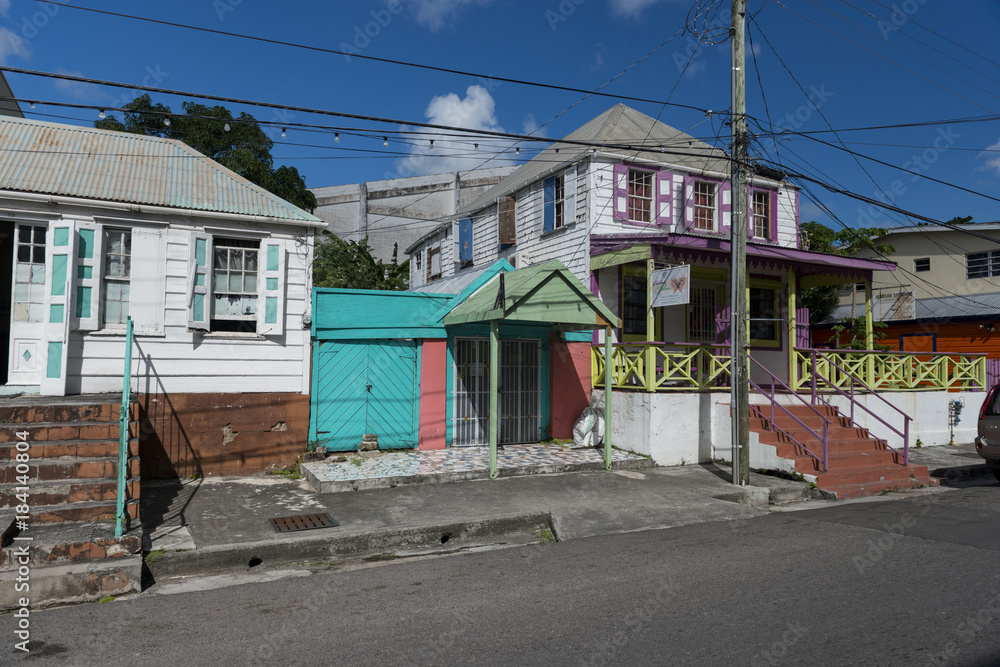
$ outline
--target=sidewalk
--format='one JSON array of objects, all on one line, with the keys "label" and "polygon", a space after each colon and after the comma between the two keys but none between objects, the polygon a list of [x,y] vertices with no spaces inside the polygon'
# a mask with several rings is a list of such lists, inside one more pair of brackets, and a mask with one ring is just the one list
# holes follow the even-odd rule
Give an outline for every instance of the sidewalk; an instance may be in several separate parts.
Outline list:
[{"label": "sidewalk", "polygon": [[[733,488],[726,472],[713,464],[697,466],[561,473],[321,494],[314,491],[306,481],[266,475],[144,483],[142,517],[146,530],[147,564],[154,579],[188,575],[245,571],[259,563],[270,566],[300,563],[315,565],[375,555],[383,560],[430,548],[454,550],[492,544],[575,539],[595,535],[667,528],[694,523],[747,518],[766,513],[770,493],[767,487]],[[326,512],[340,524],[335,527],[288,533],[275,533],[268,519]],[[773,493],[802,498],[810,491],[804,483],[754,476],[754,483],[773,487]]]}]

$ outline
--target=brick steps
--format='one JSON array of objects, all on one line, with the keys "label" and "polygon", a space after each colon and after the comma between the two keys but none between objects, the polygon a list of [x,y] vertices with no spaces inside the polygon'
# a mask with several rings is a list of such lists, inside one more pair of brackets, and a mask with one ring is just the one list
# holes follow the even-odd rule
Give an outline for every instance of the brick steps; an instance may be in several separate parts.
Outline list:
[{"label": "brick steps", "polygon": [[[70,503],[115,500],[117,495],[117,478],[94,479],[81,479],[53,480],[43,482],[35,482],[29,485],[29,505],[43,507],[69,502]],[[16,507],[20,502],[17,498],[17,485],[0,485],[0,510]],[[137,477],[126,481],[126,497],[130,499],[139,497],[140,486]]]},{"label": "brick steps", "polygon": [[[116,432],[114,439],[107,439],[91,440],[77,439],[54,441],[38,441],[30,443],[28,453],[31,459],[52,459],[64,457],[80,457],[85,458],[118,457],[119,444]],[[2,443],[0,447],[0,464],[14,459],[18,451],[15,443]],[[130,437],[128,444],[129,457],[138,456],[138,438]]]},{"label": "brick steps", "polygon": [[[845,498],[877,494],[886,491],[934,484],[925,466],[902,466],[902,454],[891,450],[871,436],[866,429],[851,425],[849,419],[830,406],[817,406],[818,411],[832,420],[829,429],[829,451],[828,470],[824,472],[821,463],[804,451],[803,444],[818,456],[822,457],[822,441],[782,410],[775,410],[775,425],[786,432],[766,429],[766,420],[755,416],[750,419],[751,430],[758,434],[760,443],[774,446],[778,456],[793,462],[797,472],[815,477],[818,488],[836,493],[838,497]],[[825,420],[806,405],[785,406],[799,420],[820,433]],[[770,406],[756,406],[766,415],[770,415]]]},{"label": "brick steps", "polygon": [[[29,488],[35,482],[78,479],[117,479],[118,464],[117,455],[113,458],[109,457],[93,458],[70,457],[55,459],[33,459],[27,463],[28,472],[19,472],[15,464],[9,461],[0,466],[0,484],[19,484],[18,477],[27,476]],[[139,459],[136,455],[128,460],[128,477],[139,477]]]},{"label": "brick steps", "polygon": [[[95,524],[74,523],[76,524],[58,524],[34,527],[23,534],[32,536],[29,551],[29,564],[39,567],[108,559],[124,559],[141,551],[141,535],[136,531],[132,531],[119,539],[113,537],[115,527]],[[16,571],[20,564],[15,554],[16,547],[9,547],[0,551],[0,572]],[[14,542],[15,546],[26,544]]]}]

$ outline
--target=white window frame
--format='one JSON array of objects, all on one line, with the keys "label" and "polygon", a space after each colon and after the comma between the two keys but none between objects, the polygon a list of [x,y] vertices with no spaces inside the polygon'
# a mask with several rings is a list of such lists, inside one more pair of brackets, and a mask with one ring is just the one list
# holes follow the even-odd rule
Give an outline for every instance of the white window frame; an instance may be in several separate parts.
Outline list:
[{"label": "white window frame", "polygon": [[[693,216],[692,227],[693,231],[702,232],[718,232],[719,207],[720,205],[719,199],[720,191],[719,184],[713,181],[703,180],[695,180],[693,186]],[[711,204],[707,205],[699,203],[699,196],[711,196]],[[710,220],[710,226],[706,228],[700,225],[701,218],[706,217],[704,212],[708,212],[707,218]],[[711,189],[711,193],[699,193],[699,188],[703,186],[707,187]]]},{"label": "white window frame", "polygon": [[982,252],[966,254],[966,258],[967,280],[977,279],[990,278],[1000,276],[1000,250]]},{"label": "white window frame", "polygon": [[[112,283],[123,285],[128,285],[131,293],[132,230],[127,228],[106,227],[103,230],[103,251],[100,263],[101,272],[100,279],[100,321],[104,330],[123,330],[127,327],[125,322],[107,322],[108,298],[108,286]],[[127,236],[129,241],[128,253],[111,253],[110,235],[119,234]],[[124,276],[109,276],[109,259],[113,254],[120,255],[128,262],[122,262],[122,266],[127,267],[123,272]],[[124,304],[124,318],[128,318],[131,299],[125,300],[118,298],[119,303]]]},{"label": "white window frame", "polygon": [[[771,192],[764,190],[755,190],[752,191],[751,200],[752,224],[751,228],[753,237],[766,240],[772,238],[771,222],[772,218],[771,203]],[[763,213],[759,212],[758,205],[758,198],[762,198]]]},{"label": "white window frame", "polygon": [[[215,236],[213,240],[213,247],[211,271],[211,277],[213,288],[210,316],[210,321],[256,321],[258,311],[260,307],[261,247],[259,240],[254,240],[220,236]],[[242,309],[245,305],[247,299],[252,299],[254,312],[244,312],[237,314],[217,312],[216,305],[220,297],[240,296]],[[251,274],[247,269],[247,259],[252,255],[254,263],[252,291],[247,289],[247,276]],[[231,289],[231,278],[238,273],[241,277],[239,290]],[[223,290],[219,288],[218,274],[223,270],[227,279]],[[221,251],[225,251],[227,265],[224,269],[218,266]],[[241,255],[240,268],[236,269],[231,266],[236,255]]]},{"label": "white window frame", "polygon": [[[656,224],[656,219],[654,206],[656,198],[656,172],[651,170],[629,167],[626,178],[627,200],[627,218],[629,222],[644,224]],[[637,194],[633,191],[633,175],[640,176],[644,179],[648,179],[648,196]],[[637,211],[645,211],[645,219],[639,219],[633,214]]]}]

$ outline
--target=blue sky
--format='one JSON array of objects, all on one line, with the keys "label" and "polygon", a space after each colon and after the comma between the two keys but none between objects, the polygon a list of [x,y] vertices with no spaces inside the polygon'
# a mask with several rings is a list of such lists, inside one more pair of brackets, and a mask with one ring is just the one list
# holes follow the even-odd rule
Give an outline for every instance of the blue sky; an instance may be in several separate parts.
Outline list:
[{"label": "blue sky", "polygon": [[[729,43],[709,47],[682,33],[647,55],[684,27],[693,0],[343,0],[332,2],[265,2],[261,0],[173,0],[168,3],[72,1],[77,4],[221,30],[486,74],[486,78],[433,72],[115,18],[23,0],[0,0],[0,60],[4,65],[203,93],[398,119],[562,136],[613,105],[617,100],[493,81],[488,76],[510,77],[657,100],[674,102],[719,112],[714,114],[651,103],[627,103],[666,123],[719,146],[726,146],[725,110],[730,106]],[[1000,110],[1000,4],[994,0],[967,0],[958,14],[955,3],[932,0],[751,0],[753,51],[759,71],[748,60],[748,114],[791,130],[814,131],[997,115]],[[426,137],[414,142],[393,132],[404,128],[227,104],[267,122],[350,126],[365,132],[345,132],[337,144],[329,132],[272,129],[276,163],[295,165],[312,187],[500,164],[514,159],[511,150],[497,156],[496,144],[483,140],[479,151],[439,138],[432,152]],[[850,150],[1000,199],[1000,120],[840,133]],[[898,206],[939,220],[970,214],[979,222],[1000,221],[1000,203],[860,159],[805,138],[785,137],[778,145],[761,135],[751,154],[871,197],[889,191]],[[120,90],[8,73],[15,95],[24,99],[115,106],[133,96]],[[810,185],[810,192],[849,225],[896,225],[903,220]],[[91,123],[98,113],[39,104],[27,114],[60,122]],[[804,196],[803,217],[837,225]],[[714,27],[728,25],[729,1],[724,1]],[[179,111],[181,99],[153,96]],[[835,144],[836,135],[814,135]],[[533,151],[523,143],[522,161]]]}]

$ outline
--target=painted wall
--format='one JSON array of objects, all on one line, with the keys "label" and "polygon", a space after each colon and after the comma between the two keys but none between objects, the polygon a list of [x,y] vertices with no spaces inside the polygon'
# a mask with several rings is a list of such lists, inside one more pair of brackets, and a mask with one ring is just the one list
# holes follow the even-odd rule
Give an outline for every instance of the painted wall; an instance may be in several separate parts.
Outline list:
[{"label": "painted wall", "polygon": [[582,412],[590,404],[591,372],[591,345],[587,342],[569,342],[559,340],[558,335],[553,334],[550,346],[550,437],[559,439],[572,438],[573,425]]},{"label": "painted wall", "polygon": [[[1000,357],[1000,313],[996,319],[986,319],[968,322],[888,322],[886,328],[879,330],[886,334],[882,343],[889,346],[893,350],[906,350],[963,353],[984,353],[991,357]],[[816,345],[836,344],[836,336],[829,328],[813,330],[813,340]],[[930,347],[931,340],[926,337],[934,337],[935,348]],[[996,331],[986,329],[991,323]],[[848,336],[842,333],[842,340],[846,341]]]},{"label": "painted wall", "polygon": [[446,340],[422,340],[421,345],[421,353],[419,419],[419,429],[418,450],[444,449],[446,445],[447,401],[447,380],[448,372]]},{"label": "painted wall", "polygon": [[[717,458],[729,460],[731,451],[731,433],[730,396],[728,392],[656,394],[623,391],[613,393],[612,441],[615,446],[652,457],[658,465],[670,466],[695,464]],[[955,431],[954,442],[971,443],[976,435],[978,413],[986,392],[942,392],[892,392],[879,394],[912,417],[910,446],[914,447],[918,437],[924,446],[947,445],[950,438],[948,426],[948,401],[958,398],[965,401],[961,422]],[[894,446],[901,440],[877,420],[859,410],[855,421]],[[860,398],[873,412],[893,426],[899,428],[903,418],[873,396]],[[751,455],[754,467],[776,467],[773,451],[769,452],[753,438]],[[595,388],[592,401],[594,405],[603,407],[603,391]],[[849,409],[845,400],[835,398],[830,402],[846,413]],[[792,404],[798,400],[790,396],[779,397],[779,402]]]}]

